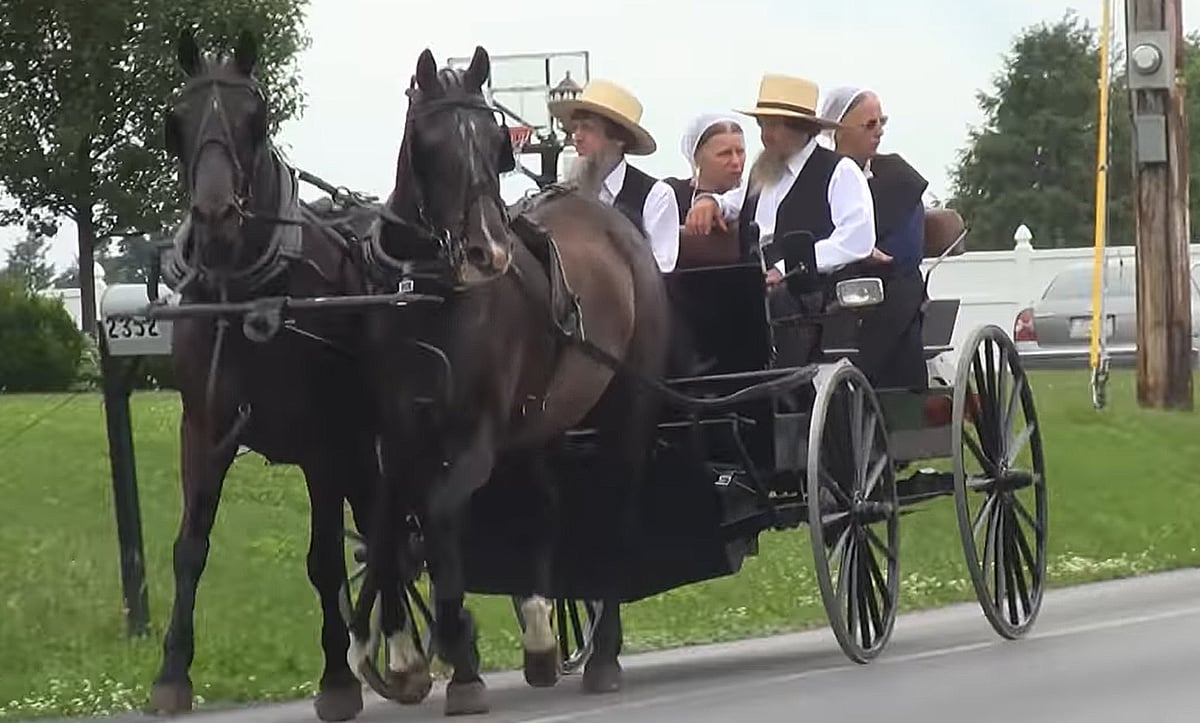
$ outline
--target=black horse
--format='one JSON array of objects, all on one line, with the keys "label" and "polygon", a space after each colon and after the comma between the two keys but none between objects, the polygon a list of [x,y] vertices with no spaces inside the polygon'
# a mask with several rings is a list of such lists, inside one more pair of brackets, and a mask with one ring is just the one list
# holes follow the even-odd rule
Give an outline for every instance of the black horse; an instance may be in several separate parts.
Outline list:
[{"label": "black horse", "polygon": [[[188,710],[192,704],[193,615],[199,579],[205,566],[224,477],[241,444],[277,463],[297,464],[304,472],[311,505],[311,537],[307,560],[308,575],[319,596],[323,617],[321,640],[325,663],[314,708],[322,720],[352,719],[363,708],[361,686],[347,664],[348,633],[339,606],[345,574],[343,539],[343,501],[349,501],[359,527],[379,476],[370,396],[358,368],[362,328],[357,314],[297,313],[285,324],[278,308],[267,307],[234,325],[228,316],[179,318],[175,321],[172,355],[183,403],[181,430],[183,511],[174,549],[175,596],[160,669],[151,691],[151,708],[168,714]],[[178,59],[188,78],[166,117],[166,147],[179,160],[180,178],[190,197],[189,214],[178,234],[166,277],[181,299],[180,305],[363,293],[363,278],[350,246],[298,202],[296,176],[268,139],[268,103],[253,74],[257,53],[253,35],[242,33],[233,57],[202,57],[192,33],[185,31],[178,40]]]},{"label": "black horse", "polygon": [[[587,193],[558,187],[532,199],[514,215],[500,197],[500,174],[514,164],[508,135],[481,91],[491,72],[488,52],[478,47],[466,71],[439,67],[428,49],[418,59],[395,182],[367,257],[391,288],[405,279],[447,300],[440,306],[380,311],[368,320],[379,402],[384,480],[368,566],[384,594],[382,629],[392,647],[389,680],[395,699],[417,703],[428,690],[428,662],[415,650],[395,601],[394,519],[398,509],[419,509],[435,602],[435,649],[454,670],[445,698],[447,715],[488,711],[472,616],[463,606],[465,587],[463,544],[471,495],[489,482],[500,459],[521,467],[531,497],[523,509],[529,531],[541,536],[530,564],[533,587],[523,595],[525,674],[531,685],[553,685],[558,673],[550,606],[556,481],[549,475],[545,454],[581,423],[597,430],[610,467],[604,478],[624,504],[625,518],[612,520],[612,537],[595,544],[612,546],[614,561],[630,553],[633,509],[657,418],[657,398],[634,379],[662,379],[669,328],[667,297],[646,239],[622,214]],[[619,689],[621,636],[619,599],[605,600],[583,681],[585,691],[604,692]],[[360,604],[351,628],[355,647],[369,634],[369,606]],[[584,347],[570,338],[586,329]]]}]

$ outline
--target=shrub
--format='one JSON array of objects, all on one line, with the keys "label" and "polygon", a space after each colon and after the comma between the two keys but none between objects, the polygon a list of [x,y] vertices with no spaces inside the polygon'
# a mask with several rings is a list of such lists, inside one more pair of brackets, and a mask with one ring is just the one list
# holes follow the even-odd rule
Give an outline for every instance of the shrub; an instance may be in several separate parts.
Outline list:
[{"label": "shrub", "polygon": [[76,380],[86,344],[84,336],[60,301],[36,294],[11,281],[0,280],[0,392],[55,392],[68,390]]}]

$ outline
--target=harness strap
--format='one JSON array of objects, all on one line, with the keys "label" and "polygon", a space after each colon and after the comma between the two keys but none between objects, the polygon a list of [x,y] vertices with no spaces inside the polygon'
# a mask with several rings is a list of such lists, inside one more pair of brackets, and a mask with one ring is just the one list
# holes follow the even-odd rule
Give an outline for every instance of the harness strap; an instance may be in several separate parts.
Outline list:
[{"label": "harness strap", "polygon": [[690,411],[709,410],[774,396],[777,392],[788,391],[799,385],[812,381],[817,375],[817,365],[806,365],[785,376],[751,386],[721,397],[701,398],[684,394],[638,370],[601,348],[589,339],[584,339],[568,334],[560,327],[551,309],[537,297],[513,266],[514,277],[527,298],[544,312],[541,316],[551,334],[565,345],[572,345],[597,362],[633,380],[663,397],[675,407]]}]

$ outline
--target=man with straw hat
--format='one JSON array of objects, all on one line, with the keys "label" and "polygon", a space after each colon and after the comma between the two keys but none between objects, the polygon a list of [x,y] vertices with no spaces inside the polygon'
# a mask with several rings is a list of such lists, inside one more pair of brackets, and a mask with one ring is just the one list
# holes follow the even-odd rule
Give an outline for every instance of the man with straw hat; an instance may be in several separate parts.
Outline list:
[{"label": "man with straw hat", "polygon": [[[723,230],[736,221],[744,256],[763,258],[772,316],[777,318],[819,311],[828,289],[806,289],[797,299],[783,284],[785,264],[780,251],[770,248],[774,239],[795,232],[807,232],[813,240],[808,255],[816,267],[810,270],[827,280],[832,273],[848,269],[873,256],[876,242],[872,197],[864,173],[854,161],[817,144],[822,130],[839,127],[836,122],[819,117],[816,111],[819,94],[818,86],[806,78],[769,73],[762,77],[757,105],[744,113],[757,119],[764,148],[750,170],[748,182],[723,194],[699,194],[685,221],[687,234],[707,234],[715,225]],[[818,341],[813,329],[802,325],[775,329],[780,355],[789,363],[806,364]],[[757,225],[757,245],[752,225]]]},{"label": "man with straw hat", "polygon": [[571,174],[580,187],[596,193],[602,202],[615,206],[634,222],[647,238],[660,270],[667,274],[675,269],[679,251],[679,210],[673,190],[664,182],[647,174],[626,161],[626,155],[643,156],[656,152],[656,142],[649,132],[641,126],[642,105],[634,95],[622,87],[607,80],[592,79],[577,98],[550,102],[548,111],[570,130],[578,157]]}]

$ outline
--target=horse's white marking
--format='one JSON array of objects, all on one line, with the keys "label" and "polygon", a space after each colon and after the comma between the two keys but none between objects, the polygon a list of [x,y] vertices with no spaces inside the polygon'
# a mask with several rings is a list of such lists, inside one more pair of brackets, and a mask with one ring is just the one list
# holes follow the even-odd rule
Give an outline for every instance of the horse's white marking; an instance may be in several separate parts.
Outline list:
[{"label": "horse's white marking", "polygon": [[[490,222],[489,215],[485,212],[483,203],[479,203],[476,207],[480,216],[480,224],[482,232],[492,258],[497,261],[502,261],[506,267],[509,260],[507,257],[508,253],[503,244],[497,240],[497,236]],[[500,232],[501,238],[504,232],[501,228]]]},{"label": "horse's white marking", "polygon": [[552,628],[551,617],[553,608],[550,602],[539,595],[534,595],[522,601],[521,606],[522,617],[525,623],[522,643],[525,650],[535,653],[541,653],[553,649],[558,642]]},{"label": "horse's white marking", "polygon": [[[478,136],[478,129],[475,117],[469,117],[459,125],[459,132],[462,137],[464,146],[470,150],[473,150],[473,144],[469,140]],[[476,175],[478,166],[476,154],[473,152],[467,152],[468,172],[473,179]]]},{"label": "horse's white marking", "polygon": [[413,638],[413,623],[411,617],[406,617],[405,626],[394,634],[388,639],[388,646],[389,658],[388,665],[389,669],[395,672],[404,672],[420,665],[423,661],[423,656],[414,643]]},{"label": "horse's white marking", "polygon": [[[347,651],[347,662],[354,675],[362,682],[366,682],[360,670],[372,652],[378,648],[381,632],[381,623],[379,615],[374,612],[371,616],[369,639],[365,641],[358,639],[352,631],[350,635],[350,644]],[[374,603],[378,605],[380,597],[377,593]]]}]

